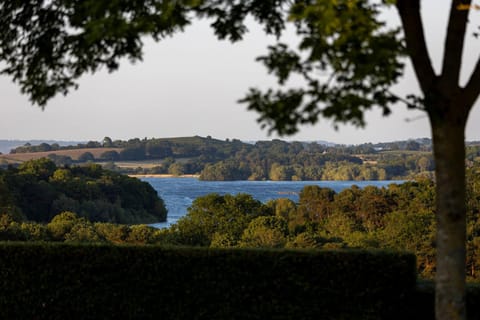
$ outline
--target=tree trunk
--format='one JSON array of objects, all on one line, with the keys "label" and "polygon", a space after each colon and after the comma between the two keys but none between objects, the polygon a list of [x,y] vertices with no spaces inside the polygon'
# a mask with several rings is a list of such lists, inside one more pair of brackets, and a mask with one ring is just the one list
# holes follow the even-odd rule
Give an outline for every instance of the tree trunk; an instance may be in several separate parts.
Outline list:
[{"label": "tree trunk", "polygon": [[465,300],[466,247],[466,215],[465,196],[466,192],[465,179],[465,143],[464,139],[465,121],[461,115],[448,113],[438,118],[431,116],[432,133],[435,159],[436,189],[436,207],[437,235],[436,239],[437,255],[435,310],[437,320],[443,320],[466,319]]}]

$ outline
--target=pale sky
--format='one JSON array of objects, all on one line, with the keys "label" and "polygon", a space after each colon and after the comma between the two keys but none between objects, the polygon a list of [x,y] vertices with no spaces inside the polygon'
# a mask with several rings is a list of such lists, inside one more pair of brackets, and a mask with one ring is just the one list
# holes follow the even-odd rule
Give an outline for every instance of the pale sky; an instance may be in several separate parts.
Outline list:
[{"label": "pale sky", "polygon": [[[144,60],[133,65],[124,60],[119,70],[111,74],[105,71],[83,77],[79,82],[80,88],[65,97],[59,96],[50,101],[44,111],[30,104],[27,97],[20,94],[19,89],[8,76],[0,76],[0,95],[2,99],[2,115],[0,119],[0,139],[17,139],[94,140],[98,141],[106,136],[117,139],[210,135],[216,139],[237,138],[243,140],[256,140],[276,138],[260,128],[256,121],[257,114],[245,110],[245,106],[235,102],[244,96],[249,87],[267,88],[276,85],[274,77],[268,75],[263,65],[255,61],[256,57],[266,52],[267,45],[276,42],[273,38],[266,37],[258,26],[252,24],[251,31],[242,42],[232,44],[227,41],[217,41],[206,21],[194,23],[183,32],[156,43],[146,40]],[[305,127],[297,135],[283,138],[289,140],[324,140],[338,143],[353,144],[430,137],[430,127],[424,113],[407,110],[403,105],[398,105],[389,117],[383,118],[378,110],[367,114],[367,128],[361,129],[341,125],[338,131],[334,130],[331,123],[324,120],[314,127]],[[449,0],[424,0],[422,13],[431,57],[438,72],[441,62]],[[480,11],[472,11],[466,47],[464,53],[462,79],[466,82],[480,52],[480,40],[475,40],[471,35],[473,29],[480,25]],[[467,140],[480,140],[480,109],[478,100],[476,106],[472,111],[466,132]],[[408,68],[403,81],[393,90],[398,93],[418,92],[418,86],[412,71]],[[397,12],[393,11],[384,15],[391,25],[398,23]],[[292,35],[287,41],[296,41]]]}]

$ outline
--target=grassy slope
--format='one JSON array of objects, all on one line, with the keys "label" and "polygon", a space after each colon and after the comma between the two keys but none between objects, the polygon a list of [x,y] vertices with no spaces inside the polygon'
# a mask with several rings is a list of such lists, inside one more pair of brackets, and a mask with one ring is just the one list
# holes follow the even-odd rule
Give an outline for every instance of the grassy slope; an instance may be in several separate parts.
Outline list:
[{"label": "grassy slope", "polygon": [[48,155],[55,154],[61,156],[69,156],[74,160],[78,160],[79,156],[86,152],[91,152],[96,159],[103,153],[107,151],[115,151],[120,152],[123,148],[81,148],[83,149],[60,150],[44,152],[24,153],[10,154],[0,155],[0,161],[3,159],[11,163],[19,163],[34,159],[48,157]]}]

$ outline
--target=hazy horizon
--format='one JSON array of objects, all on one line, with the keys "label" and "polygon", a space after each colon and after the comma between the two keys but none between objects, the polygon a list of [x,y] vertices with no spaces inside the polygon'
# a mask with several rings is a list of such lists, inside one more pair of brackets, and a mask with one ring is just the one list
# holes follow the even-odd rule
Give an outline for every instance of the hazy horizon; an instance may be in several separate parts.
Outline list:
[{"label": "hazy horizon", "polygon": [[[102,142],[103,138],[108,137],[112,139],[112,141],[119,140],[126,141],[137,138],[141,140],[146,139],[170,139],[181,138],[196,137],[207,138],[208,136],[196,135],[187,136],[149,137],[132,137],[125,139],[118,139],[114,137],[106,136],[99,139],[92,139],[88,140],[80,139],[43,139],[39,138],[29,139],[1,139],[0,137],[0,142],[12,142],[16,141],[25,142],[46,142],[57,143],[62,142],[62,145],[67,145],[67,143],[86,143],[90,141],[97,142]],[[260,139],[256,139],[246,140],[233,137],[228,138],[224,139],[213,136],[210,136],[212,139],[221,140],[232,139],[236,139],[241,141],[245,143],[261,141],[270,141],[274,139],[282,140],[288,142],[317,142],[334,143],[339,145],[343,144],[333,141],[324,140],[322,139],[312,140],[294,139],[282,137],[274,137],[276,138],[269,137]],[[392,140],[382,140],[374,142],[368,141],[359,143],[351,144],[354,145],[369,143],[375,144],[380,143],[391,143],[403,141],[426,139],[424,138],[432,139],[429,137],[411,137],[411,138]],[[465,140],[468,142],[474,142],[478,140]]]}]

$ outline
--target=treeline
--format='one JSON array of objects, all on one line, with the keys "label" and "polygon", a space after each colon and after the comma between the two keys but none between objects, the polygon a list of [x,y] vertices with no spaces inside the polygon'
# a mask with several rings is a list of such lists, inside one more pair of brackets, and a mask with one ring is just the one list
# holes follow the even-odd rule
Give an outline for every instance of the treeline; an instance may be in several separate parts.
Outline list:
[{"label": "treeline", "polygon": [[145,244],[154,243],[158,237],[160,230],[155,229],[143,224],[132,225],[118,224],[102,222],[93,222],[72,212],[66,211],[54,216],[51,221],[47,223],[39,223],[28,221],[19,221],[8,214],[0,214],[0,241],[40,241],[63,242],[86,243],[132,244],[142,245]]},{"label": "treeline", "polygon": [[[151,139],[131,139],[127,141],[114,140],[106,136],[102,142],[92,142],[66,147],[44,144],[37,146],[26,145],[13,150],[12,153],[47,151],[52,153],[48,157],[57,164],[62,165],[78,162],[102,162],[106,168],[124,173],[165,174],[197,174],[204,180],[377,180],[410,178],[420,173],[431,173],[434,168],[434,162],[430,151],[431,141],[427,139],[412,140],[380,144],[363,144],[355,146],[335,145],[324,145],[313,142],[288,142],[279,140],[261,141],[251,144],[235,139],[220,140],[209,137],[196,137]],[[95,155],[87,150],[74,161],[68,156],[54,154],[55,150],[72,149],[78,148],[114,148]],[[120,167],[115,164],[119,161],[153,161],[155,165],[133,168]]]},{"label": "treeline", "polygon": [[89,149],[102,148],[117,148],[119,151],[108,151],[97,159],[110,160],[130,160],[135,161],[157,159],[162,159],[170,157],[179,158],[185,158],[205,156],[214,159],[224,159],[230,156],[243,147],[248,147],[249,145],[236,139],[223,141],[209,137],[204,138],[196,136],[194,137],[164,138],[141,139],[137,138],[130,139],[125,141],[121,140],[113,140],[109,137],[105,137],[101,142],[93,141],[67,146],[61,146],[57,143],[52,144],[44,143],[37,145],[32,145],[29,143],[11,150],[10,154],[40,152],[53,152],[63,150]]},{"label": "treeline", "polygon": [[431,153],[423,152],[404,153],[400,152],[383,152],[372,150],[370,154],[358,154],[348,153],[346,148],[324,146],[313,143],[308,144],[297,142],[287,142],[279,140],[257,142],[251,150],[243,150],[228,159],[206,165],[200,173],[200,179],[207,180],[351,180],[372,180],[403,179],[407,177],[412,177],[418,174],[431,172],[435,167]]},{"label": "treeline", "polygon": [[0,170],[0,213],[5,213],[20,221],[26,220],[40,222],[47,222],[63,211],[71,211],[91,221],[122,223],[145,223],[165,221],[167,212],[163,201],[148,183],[117,173],[105,170],[100,165],[90,164],[84,166],[64,167],[58,167],[49,159],[44,158],[26,162],[17,167],[10,167],[5,170]]},{"label": "treeline", "polygon": [[[100,141],[89,141],[85,143],[79,143],[75,145],[61,145],[58,143],[43,143],[36,145],[29,143],[11,150],[12,154],[18,153],[45,152],[63,150],[99,148],[130,148],[134,149],[138,148],[144,151],[139,157],[160,157],[177,155],[186,156],[194,154],[199,155],[198,150],[204,148],[207,144],[214,145],[215,149],[229,149],[228,145],[249,144],[243,143],[237,139],[228,139],[225,141],[214,139],[210,136],[203,138],[199,136],[193,137],[165,138],[145,138],[143,139],[135,138],[127,140],[113,140],[109,137],[105,137]],[[325,142],[304,142],[304,144],[317,144],[322,146],[331,153],[352,154],[368,154],[386,150],[393,151],[432,151],[432,140],[427,138],[391,142],[375,143],[365,143],[357,145],[347,145],[333,144]],[[208,140],[206,144],[204,140]]]},{"label": "treeline", "polygon": [[84,149],[108,147],[113,147],[117,144],[124,143],[120,140],[114,142],[110,137],[105,137],[102,142],[94,141],[89,141],[85,143],[79,143],[75,145],[61,145],[55,142],[51,143],[44,142],[37,145],[28,142],[22,146],[20,146],[10,150],[10,154],[24,153],[41,152],[46,152],[64,150],[80,149]]}]

